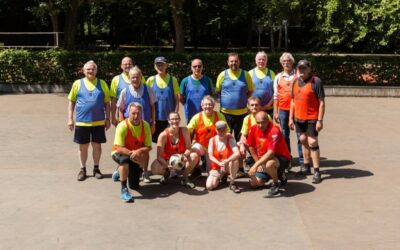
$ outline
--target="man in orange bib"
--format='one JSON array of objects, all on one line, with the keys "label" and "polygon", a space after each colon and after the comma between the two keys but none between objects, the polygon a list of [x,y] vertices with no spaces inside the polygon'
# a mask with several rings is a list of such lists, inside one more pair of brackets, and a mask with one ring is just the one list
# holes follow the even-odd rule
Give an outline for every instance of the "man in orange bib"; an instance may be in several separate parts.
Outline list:
[{"label": "man in orange bib", "polygon": [[143,170],[139,167],[145,162],[148,161],[149,153],[152,144],[151,140],[152,136],[150,126],[147,122],[142,119],[142,105],[136,102],[132,102],[128,107],[129,113],[129,117],[117,125],[114,142],[112,149],[112,157],[114,161],[118,163],[118,171],[114,172],[112,178],[116,181],[119,179],[121,183],[121,193],[120,198],[126,202],[133,202],[133,198],[127,187],[127,181],[129,178],[129,188],[137,190],[139,187],[139,181]]},{"label": "man in orange bib", "polygon": [[304,160],[304,165],[302,165],[298,175],[305,176],[311,174],[310,155],[312,160],[314,169],[314,174],[312,182],[317,184],[321,182],[321,175],[319,170],[320,160],[320,152],[318,142],[318,133],[323,129],[323,120],[325,109],[324,96],[325,98],[324,90],[321,79],[311,74],[311,63],[306,60],[300,60],[297,65],[299,77],[293,86],[289,123],[290,128],[293,129],[296,127],[296,131],[300,134],[300,140],[302,145]]}]

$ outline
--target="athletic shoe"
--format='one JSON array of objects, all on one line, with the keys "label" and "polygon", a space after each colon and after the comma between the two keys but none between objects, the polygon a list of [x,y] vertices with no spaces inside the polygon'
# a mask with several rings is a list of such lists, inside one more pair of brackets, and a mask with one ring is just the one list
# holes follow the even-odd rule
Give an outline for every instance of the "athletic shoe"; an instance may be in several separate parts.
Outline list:
[{"label": "athletic shoe", "polygon": [[311,168],[304,165],[301,165],[300,167],[300,171],[296,173],[296,176],[300,177],[304,177],[308,175],[311,175]]},{"label": "athletic shoe", "polygon": [[159,180],[159,183],[162,185],[166,183],[169,178],[170,174],[170,172],[168,169],[164,174]]},{"label": "athletic shoe", "polygon": [[223,175],[221,179],[221,183],[224,184],[226,184],[228,180],[228,176],[227,175]]},{"label": "athletic shoe", "polygon": [[127,202],[133,202],[133,198],[128,189],[129,188],[124,187],[126,188],[122,188],[121,191],[120,197],[122,201]]},{"label": "athletic shoe", "polygon": [[103,175],[100,171],[99,168],[94,168],[93,171],[93,176],[97,179],[103,179]]},{"label": "athletic shoe", "polygon": [[120,179],[119,171],[117,170],[118,171],[114,171],[112,175],[112,179],[114,182],[118,182]]},{"label": "athletic shoe", "polygon": [[193,181],[202,176],[202,172],[200,168],[199,167],[195,167],[191,174],[189,178],[190,178],[191,181]]},{"label": "athletic shoe", "polygon": [[320,172],[318,171],[319,172],[314,172],[313,178],[312,179],[312,183],[317,184],[321,182],[322,181]]},{"label": "athletic shoe", "polygon": [[235,193],[239,193],[242,191],[235,185],[237,184],[233,183],[231,185],[230,183],[229,189],[231,190]]},{"label": "athletic shoe", "polygon": [[151,181],[150,176],[149,178],[149,174],[150,173],[147,172],[143,173],[143,182],[146,183],[150,183]]},{"label": "athletic shoe", "polygon": [[195,184],[189,180],[185,179],[182,179],[181,181],[181,185],[184,186],[188,187],[192,189],[195,188]]},{"label": "athletic shoe", "polygon": [[280,170],[279,168],[278,173],[278,177],[280,181],[280,183],[282,186],[286,185],[288,179],[287,178],[284,170]]},{"label": "athletic shoe", "polygon": [[83,181],[85,180],[87,176],[86,175],[86,170],[81,169],[77,177],[78,182],[79,181]]},{"label": "athletic shoe", "polygon": [[268,196],[273,196],[278,194],[279,192],[279,184],[274,182],[273,182],[268,192]]}]

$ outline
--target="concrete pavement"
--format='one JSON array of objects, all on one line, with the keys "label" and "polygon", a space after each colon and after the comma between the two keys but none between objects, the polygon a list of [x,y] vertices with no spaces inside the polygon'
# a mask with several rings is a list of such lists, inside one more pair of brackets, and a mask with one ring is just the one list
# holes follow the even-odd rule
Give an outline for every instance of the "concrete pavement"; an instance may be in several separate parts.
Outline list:
[{"label": "concrete pavement", "polygon": [[[139,192],[133,192],[136,199],[134,204],[125,204],[119,200],[120,185],[111,181],[110,176],[115,167],[110,155],[111,144],[114,134],[114,128],[107,132],[108,142],[103,147],[101,170],[109,177],[102,180],[90,178],[83,182],[75,181],[79,168],[76,146],[72,141],[73,134],[66,128],[67,114],[67,99],[65,94],[34,94],[30,95],[0,95],[0,249],[253,249],[397,249],[400,243],[398,236],[400,232],[400,184],[394,179],[399,174],[400,150],[400,110],[400,98],[350,98],[328,97],[324,129],[320,135],[323,182],[317,185],[311,184],[311,178],[297,179],[292,176],[281,198],[264,199],[267,189],[253,191],[248,189],[246,179],[240,179],[239,186],[244,190],[239,196],[224,188],[209,193],[204,190],[205,179],[197,181],[198,186],[192,191],[182,187],[174,179],[165,186],[154,183],[143,186]],[[92,162],[89,158],[87,171],[91,173]],[[292,134],[292,148],[296,148],[294,144],[295,138]]]}]

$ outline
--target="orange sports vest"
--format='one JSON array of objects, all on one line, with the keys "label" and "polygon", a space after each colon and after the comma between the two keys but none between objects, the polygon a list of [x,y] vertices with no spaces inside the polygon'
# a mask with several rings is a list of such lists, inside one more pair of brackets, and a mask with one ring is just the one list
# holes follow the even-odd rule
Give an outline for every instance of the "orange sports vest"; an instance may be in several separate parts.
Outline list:
[{"label": "orange sports vest", "polygon": [[162,158],[169,160],[170,157],[174,154],[182,154],[185,152],[186,148],[186,146],[182,130],[179,127],[179,137],[178,142],[176,145],[172,145],[169,131],[169,127],[165,129],[166,135],[166,139],[164,149],[162,154]]},{"label": "orange sports vest", "polygon": [[212,125],[208,127],[206,126],[205,125],[203,119],[203,115],[202,117],[203,112],[200,112],[199,116],[199,120],[197,128],[195,129],[194,138],[195,141],[198,142],[206,148],[208,148],[208,144],[210,139],[217,134],[215,128],[215,124],[218,120],[218,114],[215,110],[214,113],[214,120]]},{"label": "orange sports vest", "polygon": [[297,80],[297,79],[296,75],[292,80],[285,80],[283,76],[279,77],[279,78],[277,86],[278,90],[278,108],[281,110],[289,111],[292,97],[291,95],[293,86],[295,81]]},{"label": "orange sports vest", "polygon": [[312,87],[312,84],[314,80],[314,77],[313,76],[304,86],[300,87],[297,81],[294,85],[293,88],[295,111],[294,115],[295,119],[300,120],[317,120],[319,111],[319,100]]},{"label": "orange sports vest", "polygon": [[[142,126],[141,131],[140,137],[134,137],[131,131],[131,127],[128,121],[128,119],[125,119],[126,124],[127,128],[127,134],[125,138],[125,148],[129,149],[130,150],[135,150],[140,148],[144,146],[145,134],[143,121],[142,120],[140,125]],[[112,150],[114,151],[118,148],[114,145],[113,144]]]},{"label": "orange sports vest", "polygon": [[[226,142],[226,148],[222,151],[218,151],[217,148],[216,144],[216,140],[215,136],[212,140],[213,150],[213,156],[219,161],[229,158],[233,153],[229,142],[229,138],[227,135]],[[221,167],[215,163],[213,162],[211,162],[211,166],[210,170],[219,170]]]}]

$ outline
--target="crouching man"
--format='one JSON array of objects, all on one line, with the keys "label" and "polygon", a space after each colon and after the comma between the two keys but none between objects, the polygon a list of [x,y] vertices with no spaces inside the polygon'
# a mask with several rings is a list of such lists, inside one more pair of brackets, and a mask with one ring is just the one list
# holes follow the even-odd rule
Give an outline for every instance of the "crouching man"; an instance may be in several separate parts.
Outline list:
[{"label": "crouching man", "polygon": [[241,193],[240,189],[236,186],[235,181],[236,175],[239,168],[239,164],[238,160],[240,156],[239,150],[237,146],[236,142],[233,136],[227,133],[227,123],[224,121],[217,121],[215,127],[216,127],[217,135],[210,139],[208,149],[208,153],[211,164],[209,175],[206,182],[206,188],[209,190],[214,190],[219,184],[221,179],[224,180],[228,174],[230,178],[230,183],[229,188],[235,193]]},{"label": "crouching man", "polygon": [[129,113],[129,117],[119,123],[116,129],[112,155],[113,160],[118,163],[118,170],[113,173],[112,177],[114,181],[120,180],[121,184],[121,191],[120,198],[126,202],[133,202],[133,198],[128,189],[127,185],[127,181],[129,178],[129,188],[136,190],[139,188],[140,177],[143,171],[140,167],[144,162],[148,162],[152,142],[151,139],[152,137],[150,125],[146,121],[142,120],[142,105],[136,102],[132,102],[128,107]]},{"label": "crouching man", "polygon": [[194,183],[189,180],[188,177],[189,173],[191,173],[195,165],[194,160],[197,159],[197,154],[190,151],[191,145],[189,130],[185,127],[181,127],[179,126],[181,119],[177,112],[171,112],[168,117],[169,127],[164,130],[158,137],[157,146],[157,157],[151,165],[152,174],[162,175],[160,182],[162,184],[168,179],[170,175],[170,171],[175,171],[175,169],[170,169],[169,160],[173,154],[178,154],[182,155],[183,163],[185,167],[183,170],[183,176],[181,181],[181,185],[191,188],[195,187]]},{"label": "crouching man", "polygon": [[[250,130],[247,140],[249,146],[249,150],[255,162],[255,163],[250,169],[248,173],[250,178],[250,185],[253,187],[258,187],[262,186],[272,178],[273,182],[268,194],[270,196],[278,194],[280,184],[285,185],[287,181],[284,170],[288,167],[291,160],[291,157],[283,135],[278,126],[274,125],[269,119],[268,114],[263,111],[259,111],[255,117],[257,126],[253,126]],[[280,179],[280,183],[279,183],[278,179]]]}]

